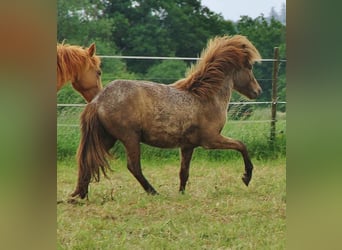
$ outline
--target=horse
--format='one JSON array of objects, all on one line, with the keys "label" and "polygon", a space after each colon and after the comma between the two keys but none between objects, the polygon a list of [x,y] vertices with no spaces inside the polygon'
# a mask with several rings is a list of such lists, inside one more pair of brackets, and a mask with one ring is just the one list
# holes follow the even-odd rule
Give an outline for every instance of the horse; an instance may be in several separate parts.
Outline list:
[{"label": "horse", "polygon": [[98,93],[102,88],[101,76],[101,72],[100,65],[101,61],[99,57],[95,55],[96,49],[95,43],[92,43],[89,47],[84,49],[80,46],[72,45],[62,43],[57,45],[57,93],[67,82],[71,81],[73,88],[80,93],[87,102],[90,102]]},{"label": "horse", "polygon": [[109,151],[118,140],[124,144],[127,160],[127,168],[148,194],[158,194],[142,173],[140,158],[140,142],[159,148],[180,148],[181,159],[179,176],[180,180],[179,192],[184,193],[189,174],[190,163],[194,149],[200,146],[206,149],[231,149],[239,151],[242,155],[244,161],[245,169],[242,180],[247,187],[252,177],[253,166],[246,147],[241,141],[222,136],[221,131],[226,122],[228,106],[232,91],[235,90],[251,99],[256,99],[263,91],[254,76],[252,69],[253,63],[262,61],[258,51],[246,37],[241,35],[229,36],[217,36],[209,40],[206,48],[202,52],[200,60],[188,70],[186,77],[170,85],[138,80],[116,80],[107,85],[100,94],[87,104],[81,115],[80,121],[81,135],[76,157],[78,164],[78,179],[76,188],[71,195],[71,199],[88,197],[88,188],[90,181],[100,182],[101,171],[108,179],[107,172],[110,168],[109,161],[111,155]]}]

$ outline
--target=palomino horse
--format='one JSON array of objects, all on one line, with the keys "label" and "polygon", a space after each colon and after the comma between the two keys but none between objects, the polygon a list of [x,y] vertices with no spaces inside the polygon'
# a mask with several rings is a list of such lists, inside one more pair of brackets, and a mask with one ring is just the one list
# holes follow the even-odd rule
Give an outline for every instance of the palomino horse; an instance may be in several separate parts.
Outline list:
[{"label": "palomino horse", "polygon": [[252,72],[252,64],[261,59],[259,52],[246,37],[238,35],[231,37],[227,36],[217,37],[209,41],[206,49],[202,52],[201,59],[191,69],[186,78],[180,80],[171,85],[158,84],[152,82],[128,80],[116,80],[111,83],[87,105],[81,116],[81,138],[77,154],[78,164],[78,181],[77,186],[71,196],[83,198],[87,196],[90,180],[100,181],[100,171],[106,176],[106,170],[110,168],[108,160],[109,152],[117,140],[122,142],[126,150],[128,168],[148,194],[158,194],[142,173],[140,161],[140,142],[160,148],[171,148],[180,147],[181,151],[180,184],[179,191],[184,193],[189,174],[189,168],[194,148],[201,146],[206,149],[233,149],[239,151],[244,159],[245,171],[242,179],[247,187],[251,179],[253,166],[248,154],[246,147],[242,142],[222,136],[220,133],[226,121],[228,104],[233,89],[252,99],[258,97],[262,91]]},{"label": "palomino horse", "polygon": [[102,88],[101,78],[100,59],[99,57],[95,55],[96,50],[95,43],[91,44],[89,48],[85,49],[79,46],[71,45],[67,45],[63,44],[57,44],[57,92],[69,81],[71,81],[73,88],[81,94],[87,102],[90,102],[95,96]]}]

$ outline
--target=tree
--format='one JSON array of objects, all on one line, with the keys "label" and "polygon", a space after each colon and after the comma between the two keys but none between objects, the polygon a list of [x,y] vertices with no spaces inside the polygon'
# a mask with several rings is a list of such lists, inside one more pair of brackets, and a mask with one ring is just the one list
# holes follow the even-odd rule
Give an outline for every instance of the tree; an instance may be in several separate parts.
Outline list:
[{"label": "tree", "polygon": [[[112,35],[113,40],[124,55],[172,56],[193,57],[198,55],[210,37],[221,34],[228,33],[233,29],[233,24],[227,21],[224,21],[222,16],[212,12],[207,8],[201,6],[200,0],[134,0],[111,0],[107,2],[104,13],[113,20]],[[127,64],[129,70],[140,73],[144,73],[156,62],[152,61],[129,60]]]},{"label": "tree", "polygon": [[187,67],[186,63],[184,61],[172,60],[165,60],[158,64],[151,67],[150,67],[145,77],[149,80],[151,81],[160,82],[165,84],[169,84],[174,82],[182,78],[184,78],[186,69]]},{"label": "tree", "polygon": [[273,18],[276,20],[279,20],[279,16],[277,12],[273,6],[270,11],[269,17],[270,19]]},{"label": "tree", "polygon": [[101,41],[105,41],[110,40],[111,34],[111,28],[113,24],[113,20],[107,18],[103,18],[103,7],[104,9],[103,1],[99,0],[92,1],[88,0],[57,0],[57,23],[58,27],[57,32],[57,41],[60,42],[64,40],[68,43],[72,43],[87,46],[91,44],[94,40]]}]

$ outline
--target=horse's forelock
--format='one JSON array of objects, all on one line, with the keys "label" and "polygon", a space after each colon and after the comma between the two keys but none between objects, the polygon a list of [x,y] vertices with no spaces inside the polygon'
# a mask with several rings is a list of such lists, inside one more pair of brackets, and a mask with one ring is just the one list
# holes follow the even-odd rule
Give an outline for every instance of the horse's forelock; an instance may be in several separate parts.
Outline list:
[{"label": "horse's forelock", "polygon": [[236,35],[231,37],[227,36],[221,37],[217,37],[213,39],[217,44],[216,46],[219,47],[220,53],[224,53],[226,50],[227,55],[222,54],[227,59],[234,65],[238,67],[244,67],[247,60],[251,64],[261,60],[261,57],[258,51],[255,47],[245,36],[240,35]]}]

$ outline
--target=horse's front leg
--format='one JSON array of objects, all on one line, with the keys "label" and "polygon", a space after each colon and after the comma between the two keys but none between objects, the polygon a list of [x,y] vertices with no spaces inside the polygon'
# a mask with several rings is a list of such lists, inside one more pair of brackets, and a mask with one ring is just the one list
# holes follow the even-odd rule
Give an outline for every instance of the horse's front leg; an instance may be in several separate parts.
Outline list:
[{"label": "horse's front leg", "polygon": [[145,190],[148,193],[153,195],[158,194],[157,192],[147,180],[144,176],[141,169],[140,156],[140,145],[139,140],[135,140],[131,138],[126,142],[123,142],[124,145],[126,150],[127,158],[127,166],[129,170],[142,186]]},{"label": "horse's front leg", "polygon": [[253,165],[249,157],[247,149],[245,145],[240,141],[225,137],[221,135],[219,135],[213,138],[212,138],[205,143],[204,143],[203,147],[209,149],[231,149],[239,151],[242,155],[244,160],[245,168],[245,172],[242,178],[242,180],[247,187],[252,177]]},{"label": "horse's front leg", "polygon": [[189,175],[189,171],[190,163],[192,156],[194,148],[181,148],[181,166],[179,174],[180,180],[180,185],[179,192],[183,193],[184,195],[185,188]]}]

